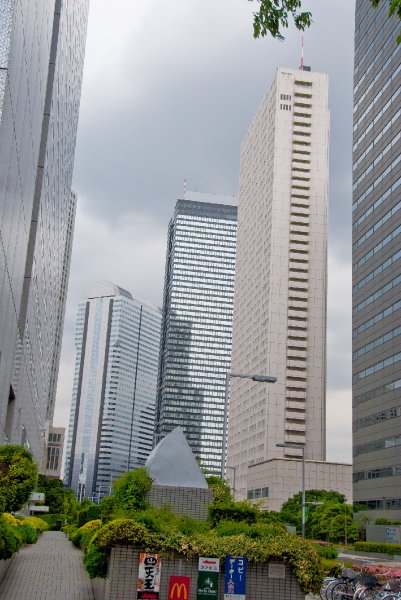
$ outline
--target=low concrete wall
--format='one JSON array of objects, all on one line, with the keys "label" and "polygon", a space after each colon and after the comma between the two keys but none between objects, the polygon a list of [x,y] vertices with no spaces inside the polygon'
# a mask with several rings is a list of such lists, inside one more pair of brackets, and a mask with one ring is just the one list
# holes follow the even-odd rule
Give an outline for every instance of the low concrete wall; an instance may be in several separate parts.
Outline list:
[{"label": "low concrete wall", "polygon": [[159,485],[153,485],[150,491],[146,496],[147,501],[153,506],[159,508],[167,505],[176,515],[187,515],[200,520],[206,520],[208,516],[208,507],[213,499],[213,492],[211,489],[187,488]]},{"label": "low concrete wall", "polygon": [[[295,577],[292,573],[289,565],[285,565],[285,579],[278,579],[274,577],[269,577],[269,563],[257,564],[247,563],[247,583],[246,596],[251,600],[304,600],[305,598]],[[104,600],[131,600],[136,597],[136,585],[138,572],[140,548],[118,546],[112,549],[109,563],[108,578],[105,590]],[[162,555],[160,600],[167,600],[168,584],[170,575],[182,575],[191,577],[191,587],[190,600],[196,600],[197,591],[198,557],[187,560],[176,554]],[[223,598],[224,592],[224,561],[221,561],[221,571],[219,579],[219,598]],[[283,564],[278,561],[271,561],[271,564]]]}]

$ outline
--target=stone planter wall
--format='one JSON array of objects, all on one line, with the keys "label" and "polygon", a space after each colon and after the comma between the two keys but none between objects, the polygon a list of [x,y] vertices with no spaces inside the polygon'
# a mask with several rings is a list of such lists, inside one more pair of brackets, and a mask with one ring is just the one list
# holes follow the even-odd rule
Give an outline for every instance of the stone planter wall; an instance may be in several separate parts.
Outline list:
[{"label": "stone planter wall", "polygon": [[160,508],[164,506],[168,506],[172,512],[178,515],[186,515],[201,520],[206,520],[208,516],[208,507],[213,500],[213,491],[209,488],[205,489],[195,488],[185,488],[153,484],[151,489],[146,496],[146,499],[153,507]]},{"label": "stone planter wall", "polygon": [[[247,581],[246,598],[251,600],[304,600],[305,597],[289,565],[285,565],[285,579],[280,579],[273,577],[269,577],[269,563],[255,564],[247,563]],[[136,598],[136,588],[140,548],[118,546],[112,549],[109,563],[108,576],[103,600],[132,600]],[[191,577],[191,589],[190,600],[196,600],[198,567],[198,558],[187,560],[174,553],[169,556],[162,554],[160,600],[167,600],[168,581],[170,575],[182,575]],[[223,599],[224,591],[224,561],[221,561],[221,571],[219,581],[219,598]],[[283,564],[277,561],[271,561],[275,564]]]}]

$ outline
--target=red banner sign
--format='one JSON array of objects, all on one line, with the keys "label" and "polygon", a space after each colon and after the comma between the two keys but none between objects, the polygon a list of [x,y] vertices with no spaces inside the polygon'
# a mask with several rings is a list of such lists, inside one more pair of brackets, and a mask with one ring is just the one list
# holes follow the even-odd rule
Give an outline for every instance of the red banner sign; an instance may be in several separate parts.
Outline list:
[{"label": "red banner sign", "polygon": [[170,576],[169,580],[168,593],[168,600],[190,600],[190,577],[184,576]]}]

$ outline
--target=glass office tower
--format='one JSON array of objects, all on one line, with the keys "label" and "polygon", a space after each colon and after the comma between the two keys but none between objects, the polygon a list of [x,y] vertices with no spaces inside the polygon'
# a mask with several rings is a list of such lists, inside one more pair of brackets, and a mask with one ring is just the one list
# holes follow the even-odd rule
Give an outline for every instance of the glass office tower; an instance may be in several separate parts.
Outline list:
[{"label": "glass office tower", "polygon": [[65,291],[67,280],[72,235],[71,220],[71,203],[75,203],[71,188],[88,12],[88,0],[1,0],[0,5],[0,443],[21,443],[31,449],[39,464],[42,457],[45,421],[53,416],[54,398],[59,356],[59,341],[64,313]]},{"label": "glass office tower", "polygon": [[369,0],[356,0],[354,89],[353,188],[353,409],[354,503],[363,504],[377,516],[386,516],[393,519],[401,517],[401,205],[400,199],[401,169],[401,47],[396,41],[400,25],[399,18],[388,19],[388,3],[383,3],[374,11]]},{"label": "glass office tower", "polygon": [[156,443],[176,426],[182,426],[188,441],[196,457],[210,473],[221,473],[221,466],[223,442],[223,423],[226,373],[230,370],[231,359],[232,325],[237,216],[236,198],[187,192],[185,199],[177,201],[174,216],[169,225],[165,280],[157,405]]},{"label": "glass office tower", "polygon": [[87,301],[79,304],[76,328],[76,361],[66,458],[65,483],[73,488],[78,498],[91,497],[96,501],[111,492],[112,483],[117,476],[144,463],[153,446],[154,418],[160,339],[161,313],[159,309],[132,297],[130,293],[111,283],[103,281],[95,284]]}]

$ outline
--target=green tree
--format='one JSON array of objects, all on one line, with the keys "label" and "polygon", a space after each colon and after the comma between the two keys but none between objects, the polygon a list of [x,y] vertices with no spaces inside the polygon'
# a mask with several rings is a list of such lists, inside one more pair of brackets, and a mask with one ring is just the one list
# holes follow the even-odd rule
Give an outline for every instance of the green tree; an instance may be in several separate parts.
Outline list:
[{"label": "green tree", "polygon": [[0,496],[4,502],[4,511],[11,512],[18,510],[27,502],[37,483],[37,467],[32,455],[27,449],[21,446],[13,445],[0,446]]},{"label": "green tree", "polygon": [[[298,30],[303,31],[311,25],[312,21],[312,14],[308,11],[302,11],[302,0],[256,0],[259,5],[259,10],[254,13],[254,20],[253,25],[255,38],[263,37],[269,34],[274,38],[280,40],[284,39],[282,31],[288,28],[290,21],[293,21]],[[401,0],[369,0],[375,9],[383,2],[389,2],[389,17],[396,16],[401,19]],[[401,33],[397,38],[397,42],[401,43]]]},{"label": "green tree", "polygon": [[220,477],[216,475],[207,475],[206,478],[208,485],[213,491],[214,502],[220,502],[227,501],[231,500],[231,491],[230,487],[227,482]]},{"label": "green tree", "polygon": [[45,503],[49,508],[49,512],[52,514],[63,514],[71,517],[75,512],[77,503],[72,489],[64,487],[62,480],[56,478],[39,475],[38,478],[37,491],[45,494]]},{"label": "green tree", "polygon": [[[302,496],[301,492],[298,492],[283,504],[280,513],[286,523],[296,526],[298,532],[301,530],[302,514]],[[318,489],[311,490],[307,490],[305,494],[306,502],[315,502],[330,503],[345,504],[345,496],[337,491],[329,491]],[[306,526],[308,526],[309,519],[310,519],[319,506],[309,505],[307,503],[307,513]]]},{"label": "green tree", "polygon": [[113,486],[115,506],[123,508],[125,510],[143,510],[149,506],[148,502],[145,499],[146,493],[150,491],[152,482],[152,480],[145,467],[124,474],[120,476],[114,481]]},{"label": "green tree", "polygon": [[343,503],[329,502],[317,507],[307,522],[307,534],[316,539],[334,542],[353,542],[359,540],[359,532],[357,524],[353,520],[353,507]]}]

